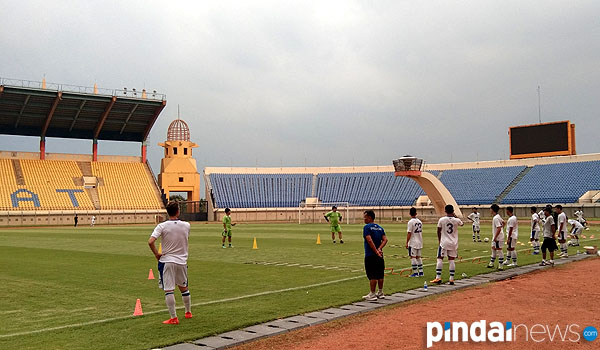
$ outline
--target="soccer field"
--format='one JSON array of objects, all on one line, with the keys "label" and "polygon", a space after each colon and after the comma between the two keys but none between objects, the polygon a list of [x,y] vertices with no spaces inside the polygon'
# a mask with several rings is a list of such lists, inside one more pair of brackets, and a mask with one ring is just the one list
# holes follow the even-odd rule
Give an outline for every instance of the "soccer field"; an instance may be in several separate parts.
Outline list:
[{"label": "soccer field", "polygon": [[[177,309],[182,324],[175,326],[162,325],[161,321],[168,318],[163,293],[157,286],[157,280],[147,280],[149,269],[157,276],[156,261],[147,246],[147,240],[154,226],[120,226],[0,229],[0,263],[2,267],[0,282],[5,288],[0,298],[0,349],[61,349],[65,348],[124,349],[152,348],[198,338],[282,317],[357,301],[368,292],[368,284],[363,271],[362,225],[343,225],[345,244],[332,244],[327,225],[267,224],[244,224],[234,227],[233,249],[222,249],[220,244],[222,226],[217,224],[192,224],[189,249],[189,282],[192,299],[194,318],[190,320],[183,319],[183,310]],[[437,238],[434,225],[424,225],[425,279],[388,275],[385,280],[385,293],[391,293],[421,286],[433,278]],[[459,253],[464,259],[457,266],[457,280],[464,273],[471,275],[487,272],[486,264],[490,249],[490,243],[472,243],[469,224],[460,229]],[[406,223],[383,224],[390,242],[384,250],[386,266],[398,271],[411,265],[404,248]],[[521,253],[518,260],[520,265],[540,262],[540,257]],[[529,249],[527,229],[522,229],[518,250]],[[141,300],[145,316],[131,317],[137,297]],[[589,235],[599,235],[595,227],[583,233],[589,238],[581,240],[582,246],[590,243]],[[490,237],[490,225],[482,226],[483,237]],[[482,264],[471,263],[472,257],[482,256]],[[176,292],[177,307],[182,307],[180,292]],[[257,251],[251,248],[255,236],[258,244]],[[574,254],[583,247],[570,248],[570,254]],[[321,235],[322,245],[316,245],[317,234]],[[443,278],[447,282],[448,272],[445,264]]]}]

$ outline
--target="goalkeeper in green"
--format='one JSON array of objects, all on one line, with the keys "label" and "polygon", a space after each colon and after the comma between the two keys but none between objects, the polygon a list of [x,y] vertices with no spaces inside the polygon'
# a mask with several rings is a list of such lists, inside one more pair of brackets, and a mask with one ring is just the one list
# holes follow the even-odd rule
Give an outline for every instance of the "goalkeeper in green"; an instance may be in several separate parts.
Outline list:
[{"label": "goalkeeper in green", "polygon": [[330,222],[332,239],[333,243],[336,243],[335,233],[337,232],[340,240],[340,243],[343,244],[342,233],[340,223],[342,221],[342,217],[340,213],[337,211],[337,207],[333,206],[331,211],[325,214],[324,216],[326,221]]}]

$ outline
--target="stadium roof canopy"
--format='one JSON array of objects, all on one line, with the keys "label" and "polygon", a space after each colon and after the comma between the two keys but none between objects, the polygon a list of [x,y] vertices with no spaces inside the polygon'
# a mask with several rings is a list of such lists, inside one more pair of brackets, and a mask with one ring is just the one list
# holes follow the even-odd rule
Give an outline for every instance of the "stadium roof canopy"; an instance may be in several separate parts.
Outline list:
[{"label": "stadium roof canopy", "polygon": [[166,104],[166,95],[153,92],[130,90],[112,90],[57,84],[0,78],[0,134],[48,137],[144,142],[153,125]]}]

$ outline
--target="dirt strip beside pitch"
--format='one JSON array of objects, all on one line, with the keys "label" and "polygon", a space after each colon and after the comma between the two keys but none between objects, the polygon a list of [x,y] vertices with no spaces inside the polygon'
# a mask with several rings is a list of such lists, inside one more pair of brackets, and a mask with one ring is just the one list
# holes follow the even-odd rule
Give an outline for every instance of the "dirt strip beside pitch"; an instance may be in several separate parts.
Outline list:
[{"label": "dirt strip beside pitch", "polygon": [[[566,326],[576,324],[580,335],[585,327],[592,326],[600,331],[600,258],[592,258],[521,276],[512,279],[453,292],[439,296],[400,305],[315,326],[246,344],[233,349],[240,350],[295,349],[426,349],[426,322],[463,321],[469,323],[481,320],[505,322],[512,321],[514,325],[524,324],[530,327],[537,324],[553,328],[558,325],[564,330]],[[560,341],[558,335],[552,343],[548,339],[548,335],[540,342],[525,339],[524,328],[519,328],[514,342],[509,344],[477,343],[436,343],[430,349],[484,349],[488,348],[505,349],[600,349],[600,337],[589,343],[582,336],[578,342]],[[568,338],[575,339],[576,335],[569,333]],[[538,335],[537,341],[543,337]]]}]

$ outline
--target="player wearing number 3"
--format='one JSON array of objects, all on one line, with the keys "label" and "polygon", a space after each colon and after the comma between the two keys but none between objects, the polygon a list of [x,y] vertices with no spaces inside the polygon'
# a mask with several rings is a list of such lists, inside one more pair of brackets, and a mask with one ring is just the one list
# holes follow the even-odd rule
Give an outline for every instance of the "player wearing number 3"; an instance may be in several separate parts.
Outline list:
[{"label": "player wearing number 3", "polygon": [[457,257],[458,247],[458,226],[464,226],[463,222],[455,215],[453,205],[445,205],[445,211],[447,215],[439,219],[438,224],[437,232],[439,244],[436,269],[436,278],[430,282],[436,284],[441,284],[442,280],[441,279],[443,264],[443,258],[447,256],[449,263],[449,284],[454,286],[455,264],[455,258]]}]

